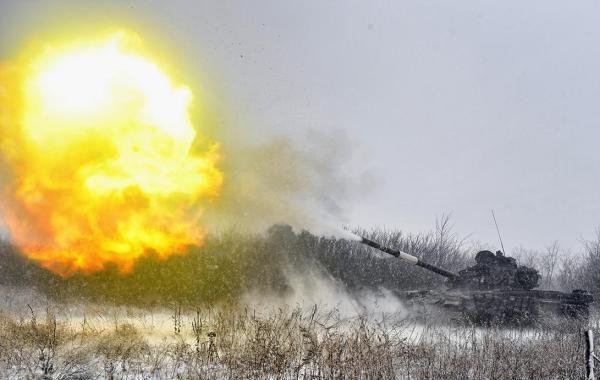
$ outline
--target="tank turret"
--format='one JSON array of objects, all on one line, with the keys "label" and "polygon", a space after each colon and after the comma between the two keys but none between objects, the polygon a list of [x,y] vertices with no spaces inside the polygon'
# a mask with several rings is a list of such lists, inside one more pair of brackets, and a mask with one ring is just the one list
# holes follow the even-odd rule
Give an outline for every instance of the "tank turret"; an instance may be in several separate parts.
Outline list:
[{"label": "tank turret", "polygon": [[454,288],[465,288],[485,290],[502,288],[507,289],[521,289],[530,290],[538,286],[541,277],[538,271],[532,268],[525,266],[519,266],[514,258],[505,256],[501,251],[497,251],[496,254],[486,250],[478,252],[475,257],[476,265],[462,270],[457,273],[452,272],[428,263],[410,254],[383,246],[378,243],[366,238],[361,237],[362,243],[398,258],[410,264],[416,265],[447,278],[450,286]]},{"label": "tank turret", "polygon": [[481,289],[496,289],[501,288],[530,290],[537,287],[539,284],[541,276],[536,269],[525,266],[519,266],[514,258],[505,256],[500,250],[495,254],[490,251],[485,250],[477,253],[475,257],[476,264],[468,268],[461,270],[458,274],[458,281],[455,282],[455,286],[466,288]]}]

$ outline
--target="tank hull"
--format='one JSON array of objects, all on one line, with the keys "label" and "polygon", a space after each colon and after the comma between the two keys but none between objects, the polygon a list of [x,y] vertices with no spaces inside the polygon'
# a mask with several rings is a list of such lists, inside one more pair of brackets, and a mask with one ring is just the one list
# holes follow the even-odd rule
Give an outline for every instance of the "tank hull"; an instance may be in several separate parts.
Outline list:
[{"label": "tank hull", "polygon": [[493,325],[497,324],[516,325],[534,325],[544,319],[557,317],[583,321],[587,321],[589,314],[589,306],[593,300],[592,296],[585,292],[577,291],[570,293],[548,290],[517,290],[513,289],[497,290],[448,290],[444,291],[428,290],[396,292],[397,296],[406,301],[412,306],[434,306],[451,311],[453,316],[468,322],[479,325]]}]

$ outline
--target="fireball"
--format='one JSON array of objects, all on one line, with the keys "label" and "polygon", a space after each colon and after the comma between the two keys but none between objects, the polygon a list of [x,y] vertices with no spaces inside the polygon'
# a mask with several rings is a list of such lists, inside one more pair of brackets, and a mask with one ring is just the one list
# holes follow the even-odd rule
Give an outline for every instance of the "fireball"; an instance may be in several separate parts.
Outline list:
[{"label": "fireball", "polygon": [[188,87],[175,83],[160,66],[137,49],[136,38],[121,32],[103,40],[60,46],[48,46],[38,54],[11,65],[0,67],[0,162],[5,166],[0,211],[11,238],[25,255],[60,275],[101,270],[110,262],[126,273],[141,256],[151,253],[163,258],[185,250],[188,245],[201,244],[204,235],[201,220],[203,206],[219,195],[224,177],[218,166],[220,157],[218,144],[209,142],[192,123],[189,110],[193,95]]}]

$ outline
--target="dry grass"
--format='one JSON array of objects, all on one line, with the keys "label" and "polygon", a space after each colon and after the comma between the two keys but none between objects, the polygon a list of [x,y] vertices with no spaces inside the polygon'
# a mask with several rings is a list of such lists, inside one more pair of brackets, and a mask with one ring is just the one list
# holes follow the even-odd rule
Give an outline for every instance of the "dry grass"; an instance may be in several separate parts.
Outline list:
[{"label": "dry grass", "polygon": [[71,379],[98,378],[234,378],[332,379],[337,378],[368,379],[395,378],[428,379],[450,378],[463,379],[547,379],[582,378],[584,374],[582,335],[578,331],[511,330],[452,327],[432,324],[420,325],[390,316],[341,318],[337,312],[315,309],[305,311],[280,309],[261,314],[247,309],[233,309],[182,311],[178,309],[171,313],[145,317],[143,311],[112,317],[109,310],[96,311],[95,317],[58,317],[49,310],[39,316],[32,310],[20,317],[4,315],[0,318],[0,377]]}]

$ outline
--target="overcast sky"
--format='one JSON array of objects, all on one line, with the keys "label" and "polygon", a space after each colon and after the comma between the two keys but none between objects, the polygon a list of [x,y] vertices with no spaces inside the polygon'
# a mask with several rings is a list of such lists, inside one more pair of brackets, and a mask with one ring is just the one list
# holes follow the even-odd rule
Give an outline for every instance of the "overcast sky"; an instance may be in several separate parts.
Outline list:
[{"label": "overcast sky", "polygon": [[386,226],[411,231],[429,230],[439,215],[451,212],[457,233],[485,242],[497,242],[489,210],[495,209],[507,247],[541,248],[555,240],[575,249],[580,239],[592,237],[600,221],[600,1],[530,1],[361,1],[117,1],[89,2],[1,0],[0,7],[0,59],[10,59],[31,37],[42,37],[45,30],[85,25],[89,28],[120,25],[171,46],[183,68],[200,67],[225,108],[236,111],[226,117],[231,129],[262,134],[301,135],[309,130],[338,131],[352,142],[357,155],[340,170],[349,171],[354,164],[360,172],[368,170],[376,180],[371,189],[354,204],[346,204],[349,223],[364,226]]}]

